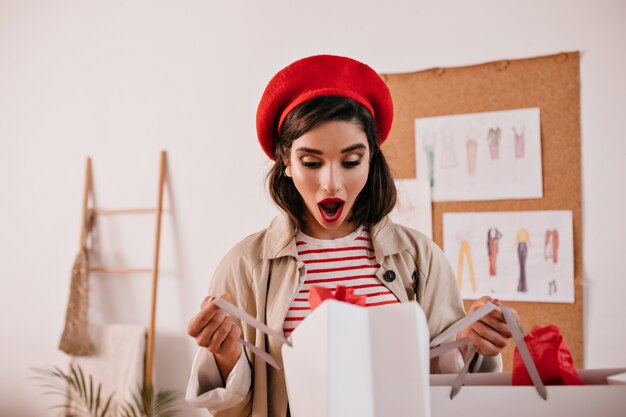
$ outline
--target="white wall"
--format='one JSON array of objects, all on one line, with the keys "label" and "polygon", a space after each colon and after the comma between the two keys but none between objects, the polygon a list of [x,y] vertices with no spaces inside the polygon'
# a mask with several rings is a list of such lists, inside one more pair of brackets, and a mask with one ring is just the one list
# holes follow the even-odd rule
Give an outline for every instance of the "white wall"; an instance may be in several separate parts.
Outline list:
[{"label": "white wall", "polygon": [[[265,196],[262,178],[269,166],[255,140],[255,108],[265,83],[276,71],[297,58],[322,52],[354,56],[381,72],[408,72],[438,66],[457,66],[502,59],[528,57],[575,50],[581,51],[585,355],[587,367],[626,366],[624,325],[626,280],[622,277],[626,230],[624,189],[626,142],[623,135],[626,92],[626,55],[624,50],[626,3],[619,1],[356,1],[321,0],[314,2],[290,1],[51,1],[1,0],[0,5],[0,337],[0,409],[38,410],[44,404],[27,368],[65,363],[65,356],[56,350],[64,319],[72,261],[78,246],[84,158],[92,155],[98,207],[144,207],[154,204],[159,149],[170,152],[158,307],[157,378],[159,386],[183,390],[195,346],[185,335],[186,324],[205,294],[210,274],[225,251],[241,237],[263,227],[275,211]],[[92,321],[148,322],[149,276],[100,276],[92,275]],[[102,263],[149,266],[153,243],[153,219],[149,217],[101,220],[98,241]],[[203,415],[183,406],[181,415]]]}]

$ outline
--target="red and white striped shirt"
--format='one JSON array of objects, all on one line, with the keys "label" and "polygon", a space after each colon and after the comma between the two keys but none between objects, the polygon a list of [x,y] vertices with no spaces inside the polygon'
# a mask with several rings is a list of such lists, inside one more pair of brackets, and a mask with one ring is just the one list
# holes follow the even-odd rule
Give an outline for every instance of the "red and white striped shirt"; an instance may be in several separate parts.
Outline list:
[{"label": "red and white striped shirt", "polygon": [[296,238],[296,242],[298,255],[306,266],[306,276],[304,282],[289,308],[283,327],[284,333],[287,337],[310,312],[308,299],[310,286],[333,288],[341,284],[347,288],[354,288],[355,295],[367,295],[366,306],[371,307],[400,302],[393,293],[379,281],[375,274],[380,267],[375,258],[372,242],[367,229],[362,226],[349,235],[339,239],[325,240],[316,239],[299,232]]}]

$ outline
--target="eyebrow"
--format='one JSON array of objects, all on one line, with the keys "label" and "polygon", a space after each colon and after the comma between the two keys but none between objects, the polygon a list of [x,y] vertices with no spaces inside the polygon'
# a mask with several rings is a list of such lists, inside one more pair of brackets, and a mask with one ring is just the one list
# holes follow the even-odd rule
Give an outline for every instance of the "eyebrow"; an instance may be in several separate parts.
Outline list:
[{"label": "eyebrow", "polygon": [[[364,149],[367,147],[363,144],[359,143],[359,144],[352,145],[341,150],[341,154],[348,153],[354,151],[358,149]],[[316,149],[305,147],[300,147],[295,150],[300,151],[318,155],[322,155],[324,153],[321,151]]]}]

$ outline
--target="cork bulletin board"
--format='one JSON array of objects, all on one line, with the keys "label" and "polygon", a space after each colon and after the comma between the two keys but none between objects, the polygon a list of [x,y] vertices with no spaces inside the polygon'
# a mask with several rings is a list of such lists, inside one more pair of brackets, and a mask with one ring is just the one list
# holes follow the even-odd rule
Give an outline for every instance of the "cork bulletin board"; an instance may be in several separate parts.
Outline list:
[{"label": "cork bulletin board", "polygon": [[[538,107],[541,115],[541,140],[543,187],[543,197],[538,199],[450,202],[439,202],[432,205],[434,241],[443,248],[443,214],[453,212],[571,210],[573,215],[575,303],[517,302],[506,302],[519,312],[524,329],[528,331],[535,325],[555,324],[559,327],[578,367],[583,366],[582,277],[582,228],[581,195],[579,52],[568,52],[554,55],[525,59],[507,60],[463,67],[431,69],[412,73],[394,74],[381,74],[391,91],[394,103],[394,125],[383,149],[396,178],[415,178],[414,118]],[[513,345],[511,341],[503,353],[505,370],[512,369]],[[464,303],[467,309],[472,302],[468,300]]]}]

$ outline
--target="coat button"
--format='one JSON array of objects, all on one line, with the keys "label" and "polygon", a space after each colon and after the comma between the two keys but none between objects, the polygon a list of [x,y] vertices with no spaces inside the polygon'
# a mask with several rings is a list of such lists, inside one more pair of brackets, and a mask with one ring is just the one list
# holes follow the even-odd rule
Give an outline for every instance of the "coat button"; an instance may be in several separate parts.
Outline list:
[{"label": "coat button", "polygon": [[387,282],[391,282],[395,280],[396,276],[395,272],[391,270],[389,270],[384,273],[383,277]]}]

